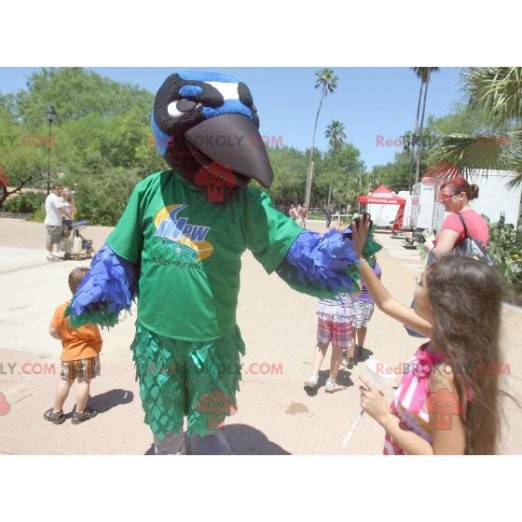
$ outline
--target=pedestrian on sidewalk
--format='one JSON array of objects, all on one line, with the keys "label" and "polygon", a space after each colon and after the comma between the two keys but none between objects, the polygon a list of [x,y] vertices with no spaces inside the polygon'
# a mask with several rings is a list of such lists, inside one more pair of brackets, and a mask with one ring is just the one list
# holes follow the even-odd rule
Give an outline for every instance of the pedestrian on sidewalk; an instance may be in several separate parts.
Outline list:
[{"label": "pedestrian on sidewalk", "polygon": [[298,211],[300,222],[301,227],[305,229],[306,225],[308,214],[308,207],[304,205],[302,207],[301,204],[298,208]]},{"label": "pedestrian on sidewalk", "polygon": [[[361,287],[361,293],[353,298],[354,319],[355,333],[355,348],[353,358],[356,365],[358,358],[363,350],[366,337],[368,324],[373,315],[374,309],[374,302],[372,297],[368,291],[367,287],[362,282]],[[374,257],[370,259],[370,263],[374,272],[380,280],[382,273],[374,255]]]},{"label": "pedestrian on sidewalk", "polygon": [[297,216],[299,223],[300,226],[304,226],[302,224],[303,206],[301,203],[298,203],[298,205],[296,209],[297,213]]},{"label": "pedestrian on sidewalk", "polygon": [[[77,424],[93,418],[97,414],[97,410],[87,407],[90,391],[90,384],[92,379],[100,375],[100,365],[99,356],[102,346],[102,340],[98,326],[93,324],[88,324],[72,329],[69,324],[69,318],[64,316],[70,300],[56,308],[49,330],[50,335],[62,341],[61,370],[60,379],[55,395],[54,406],[44,413],[44,419],[59,425],[65,421],[65,416],[63,412],[63,405],[68,396],[71,386],[77,379],[76,407],[72,417],[72,423]],[[88,267],[77,267],[69,275],[68,282],[73,296],[88,271]]]},{"label": "pedestrian on sidewalk", "polygon": [[68,187],[63,187],[62,192],[62,200],[68,205],[65,209],[65,214],[66,214],[63,218],[63,225],[65,234],[68,238],[73,227],[72,226],[76,213],[76,205],[74,197],[72,190]]},{"label": "pedestrian on sidewalk", "polygon": [[299,217],[299,213],[298,210],[293,203],[292,203],[289,209],[288,215],[295,223]]},{"label": "pedestrian on sidewalk", "polygon": [[461,256],[446,256],[426,270],[417,283],[414,309],[395,300],[362,256],[363,247],[370,226],[365,217],[358,226],[352,225],[361,276],[376,304],[386,314],[429,338],[417,351],[406,372],[390,407],[380,391],[363,380],[361,388],[361,407],[383,427],[386,432],[384,454],[494,454],[499,433],[500,396],[510,396],[518,405],[518,401],[498,387],[500,359],[499,341],[502,288],[496,272],[481,261]]},{"label": "pedestrian on sidewalk", "polygon": [[44,221],[47,231],[47,238],[46,242],[47,254],[47,260],[52,261],[59,261],[63,256],[63,252],[60,252],[60,242],[62,241],[64,228],[62,220],[68,217],[69,204],[62,199],[62,187],[59,185],[54,185],[51,190],[45,201],[45,210],[46,216]]},{"label": "pedestrian on sidewalk", "polygon": [[328,207],[327,209],[326,207],[325,214],[326,228],[329,229],[331,225],[333,213],[331,209]]}]

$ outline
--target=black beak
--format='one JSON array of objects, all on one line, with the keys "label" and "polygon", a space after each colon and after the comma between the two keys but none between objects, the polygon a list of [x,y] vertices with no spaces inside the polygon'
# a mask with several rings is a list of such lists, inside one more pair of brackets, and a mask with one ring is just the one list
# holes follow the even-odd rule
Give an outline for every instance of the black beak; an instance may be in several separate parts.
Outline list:
[{"label": "black beak", "polygon": [[225,114],[211,118],[200,123],[186,132],[185,137],[190,145],[202,152],[205,156],[240,175],[256,180],[266,188],[270,187],[273,180],[273,173],[263,140],[251,118],[237,114]]}]

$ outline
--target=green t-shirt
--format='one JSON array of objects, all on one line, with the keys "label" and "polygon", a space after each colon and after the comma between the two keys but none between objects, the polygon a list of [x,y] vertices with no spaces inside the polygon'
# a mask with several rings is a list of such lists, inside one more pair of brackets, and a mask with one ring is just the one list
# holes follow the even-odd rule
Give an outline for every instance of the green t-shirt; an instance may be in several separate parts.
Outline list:
[{"label": "green t-shirt", "polygon": [[231,201],[222,205],[208,203],[206,194],[172,171],[165,171],[150,175],[136,185],[123,214],[107,241],[110,248],[123,258],[139,265],[138,319],[147,328],[161,335],[181,340],[200,341],[215,339],[231,331],[236,323],[236,311],[240,282],[241,254],[248,248],[269,274],[277,268],[302,229],[289,218],[273,208],[269,195],[260,190],[248,187],[239,191]]}]

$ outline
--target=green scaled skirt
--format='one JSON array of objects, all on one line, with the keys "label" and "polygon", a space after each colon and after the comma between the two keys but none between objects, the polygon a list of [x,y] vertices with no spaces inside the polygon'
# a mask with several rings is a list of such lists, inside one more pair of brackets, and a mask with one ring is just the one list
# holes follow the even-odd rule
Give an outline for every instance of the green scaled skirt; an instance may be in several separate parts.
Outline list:
[{"label": "green scaled skirt", "polygon": [[161,336],[147,329],[138,322],[136,326],[136,335],[131,347],[136,369],[136,378],[139,382],[141,400],[145,413],[145,421],[150,427],[153,433],[161,439],[169,432],[180,433],[183,429],[184,417],[187,417],[187,428],[189,435],[196,434],[203,436],[216,431],[221,425],[226,417],[237,410],[236,395],[241,377],[241,368],[240,355],[244,354],[245,347],[237,324],[231,332],[216,340],[199,342],[177,340]]}]

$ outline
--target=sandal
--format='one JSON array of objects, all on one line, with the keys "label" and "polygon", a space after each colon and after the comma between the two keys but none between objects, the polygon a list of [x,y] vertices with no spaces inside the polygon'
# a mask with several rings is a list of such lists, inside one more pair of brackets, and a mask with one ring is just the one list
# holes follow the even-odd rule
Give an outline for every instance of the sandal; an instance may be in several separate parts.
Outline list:
[{"label": "sandal", "polygon": [[66,419],[64,413],[62,412],[54,412],[54,408],[51,408],[45,412],[44,415],[44,419],[58,425],[63,423]]},{"label": "sandal", "polygon": [[93,418],[97,415],[97,410],[94,409],[87,406],[83,412],[74,412],[72,416],[71,422],[74,424],[78,424],[84,422]]}]

